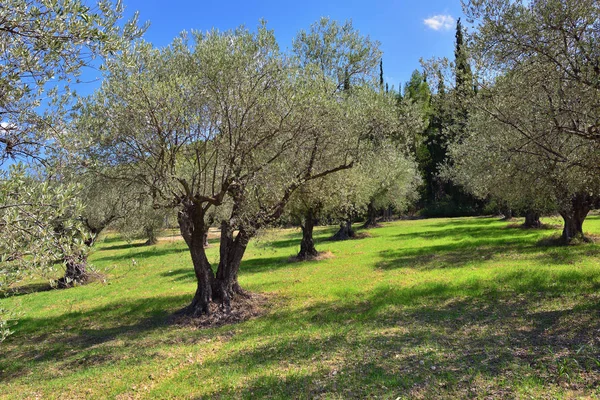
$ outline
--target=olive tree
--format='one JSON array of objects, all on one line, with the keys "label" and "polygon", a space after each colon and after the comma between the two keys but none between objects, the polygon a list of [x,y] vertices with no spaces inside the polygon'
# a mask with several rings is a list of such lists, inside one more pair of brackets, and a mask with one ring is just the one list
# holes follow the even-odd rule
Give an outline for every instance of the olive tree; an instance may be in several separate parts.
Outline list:
[{"label": "olive tree", "polygon": [[[451,146],[451,155],[454,162],[454,173],[460,182],[480,194],[488,193],[524,208],[533,210],[554,209],[560,213],[564,220],[563,239],[566,243],[577,237],[583,237],[583,223],[589,211],[595,206],[600,190],[600,180],[594,171],[600,158],[600,147],[593,141],[555,129],[554,117],[563,119],[565,115],[555,114],[553,119],[550,109],[552,100],[545,91],[539,90],[538,85],[550,86],[544,75],[536,75],[529,71],[513,70],[509,76],[496,79],[493,87],[481,91],[473,103],[474,111],[469,122],[470,134]],[[563,91],[558,82],[556,90]]]},{"label": "olive tree", "polygon": [[[496,153],[488,158],[499,161],[495,169],[511,169],[522,176],[503,188],[520,193],[522,198],[546,198],[553,204],[564,219],[563,240],[567,242],[576,237],[583,237],[583,220],[597,202],[600,187],[597,175],[599,144],[595,135],[598,127],[599,85],[598,19],[599,5],[594,1],[535,0],[526,2],[505,0],[476,0],[465,3],[465,11],[475,25],[475,31],[471,38],[471,51],[476,65],[479,94],[471,105],[479,115],[473,126],[472,135],[466,140],[459,140],[456,146],[464,150],[456,150],[455,161],[473,165],[464,155],[467,146],[480,146]],[[531,196],[534,189],[539,195]],[[483,170],[478,166],[472,170]]]},{"label": "olive tree", "polygon": [[[80,0],[39,1],[35,0],[7,0],[0,4],[0,138],[0,165],[11,158],[29,161],[43,161],[63,132],[64,118],[71,92],[70,83],[74,83],[83,67],[97,64],[95,59],[117,51],[130,39],[141,34],[144,29],[137,26],[137,16],[121,25],[123,7],[120,2],[116,4],[104,0],[90,7]],[[77,190],[75,186],[61,184],[55,172],[46,171],[41,174],[43,180],[32,177],[25,167],[15,167],[10,171],[2,171],[0,209],[3,215],[0,242],[3,257],[0,276],[4,286],[32,270],[43,270],[57,262],[77,258],[82,252],[80,231],[74,216],[80,205],[73,195]],[[7,332],[0,320],[0,331]]]},{"label": "olive tree", "polygon": [[[153,226],[157,223],[150,217],[151,203],[149,194],[141,187],[131,182],[126,182],[110,179],[104,174],[99,174],[79,169],[75,170],[71,167],[63,167],[61,177],[62,183],[81,188],[72,194],[81,203],[82,207],[79,214],[71,216],[80,222],[82,232],[80,236],[85,237],[84,244],[88,248],[92,248],[101,234],[110,226],[117,226],[120,222],[129,229],[143,225]],[[87,258],[89,251],[83,252],[77,257],[65,262],[66,268],[64,277],[58,281],[59,286],[67,287],[75,283],[82,284],[88,281],[89,275]]]},{"label": "olive tree", "polygon": [[81,234],[84,230],[80,220],[75,217],[82,212],[83,207],[77,196],[79,189],[76,185],[63,186],[47,176],[34,177],[27,173],[23,165],[17,164],[10,167],[9,171],[3,171],[0,177],[0,198],[2,202],[0,208],[0,292],[6,292],[9,286],[28,276],[54,272],[59,265],[67,266],[86,252],[85,243],[86,237]]},{"label": "olive tree", "polygon": [[415,162],[393,145],[381,146],[377,149],[377,156],[372,158],[370,162],[362,163],[359,170],[365,178],[365,185],[363,189],[368,193],[369,200],[366,206],[366,220],[364,226],[366,228],[377,226],[377,215],[379,210],[391,208],[399,212],[405,211],[408,206],[417,199],[417,189],[421,182]]},{"label": "olive tree", "polygon": [[[338,83],[328,78],[318,66],[298,63],[295,58],[280,52],[273,33],[262,24],[254,33],[242,28],[226,32],[191,33],[176,40],[168,48],[156,49],[141,42],[107,67],[108,73],[100,91],[81,105],[80,132],[90,132],[92,156],[96,162],[121,166],[121,179],[131,179],[148,187],[158,205],[178,208],[181,233],[189,248],[197,281],[197,291],[186,312],[194,316],[209,313],[212,301],[228,310],[231,297],[244,294],[237,280],[240,263],[249,241],[259,229],[278,220],[293,193],[305,183],[351,167],[367,132],[378,128],[379,122],[366,112],[373,97],[373,90],[367,85],[358,87],[353,96],[342,96],[336,89]],[[216,208],[226,208],[221,221],[220,260],[215,272],[204,250],[204,235],[209,226],[208,215]]]},{"label": "olive tree", "polygon": [[[420,118],[411,119],[415,114],[398,113],[395,96],[373,92],[380,102],[373,102],[373,108],[365,111],[372,116],[377,115],[378,121],[387,121],[379,126],[380,131],[364,137],[365,144],[352,169],[339,172],[326,178],[303,185],[294,194],[288,208],[293,220],[301,227],[303,235],[297,259],[313,258],[318,255],[312,235],[314,226],[319,217],[335,218],[341,221],[340,231],[336,235],[335,240],[344,240],[350,238],[353,234],[351,226],[353,216],[364,213],[373,204],[379,209],[394,205],[398,210],[402,210],[416,190],[416,173],[409,158],[408,151],[397,144],[407,139],[420,125]],[[373,142],[373,138],[377,138],[377,146]]]}]

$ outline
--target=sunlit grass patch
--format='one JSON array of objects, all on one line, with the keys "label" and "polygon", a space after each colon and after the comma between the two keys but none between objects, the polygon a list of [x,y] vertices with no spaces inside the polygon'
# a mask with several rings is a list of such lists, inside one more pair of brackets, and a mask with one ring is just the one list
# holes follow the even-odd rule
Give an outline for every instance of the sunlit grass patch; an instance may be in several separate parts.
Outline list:
[{"label": "sunlit grass patch", "polygon": [[[172,323],[171,315],[189,302],[195,289],[194,274],[184,241],[168,240],[147,248],[111,237],[99,244],[91,259],[98,270],[105,272],[109,280],[67,290],[34,291],[1,300],[1,306],[20,309],[24,314],[15,329],[16,333],[0,346],[0,397],[127,398],[408,398],[505,397],[563,398],[599,396],[600,372],[600,319],[600,248],[596,243],[576,246],[540,246],[540,241],[559,232],[555,230],[528,230],[507,227],[509,223],[493,218],[459,218],[392,222],[369,231],[369,237],[342,242],[328,241],[336,227],[317,228],[315,238],[317,249],[334,255],[327,259],[290,263],[288,259],[299,251],[299,230],[271,230],[251,244],[241,267],[240,283],[246,290],[269,295],[268,313],[241,323],[205,329]],[[600,233],[600,219],[593,215],[583,228],[594,235]],[[207,249],[212,262],[217,259],[218,245]],[[559,224],[557,219],[544,219],[546,224]]]}]

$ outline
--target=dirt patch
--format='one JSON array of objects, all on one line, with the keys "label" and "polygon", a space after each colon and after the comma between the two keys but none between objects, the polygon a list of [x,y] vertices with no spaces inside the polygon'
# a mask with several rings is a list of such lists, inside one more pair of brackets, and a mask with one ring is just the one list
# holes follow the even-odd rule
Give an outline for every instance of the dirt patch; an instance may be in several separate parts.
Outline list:
[{"label": "dirt patch", "polygon": [[333,258],[336,256],[330,251],[326,251],[324,252],[319,252],[317,256],[316,257],[300,258],[296,257],[298,256],[292,256],[288,258],[288,262],[292,263],[296,262],[311,261],[319,261]]},{"label": "dirt patch", "polygon": [[369,238],[374,237],[368,232],[363,232],[365,231],[356,233],[354,237],[350,238],[350,240],[355,240]]},{"label": "dirt patch", "polygon": [[[179,231],[174,229],[167,230],[163,235],[157,238],[158,243],[165,242],[171,242],[182,241],[183,239]],[[220,229],[215,227],[211,227],[208,232],[208,240],[219,239],[220,237]]]},{"label": "dirt patch", "polygon": [[231,301],[231,310],[227,312],[218,304],[210,303],[210,314],[195,318],[183,314],[183,310],[178,312],[173,315],[170,322],[177,325],[194,327],[199,329],[216,327],[243,322],[266,314],[270,308],[270,297],[264,294],[248,293],[244,296],[238,296]]}]

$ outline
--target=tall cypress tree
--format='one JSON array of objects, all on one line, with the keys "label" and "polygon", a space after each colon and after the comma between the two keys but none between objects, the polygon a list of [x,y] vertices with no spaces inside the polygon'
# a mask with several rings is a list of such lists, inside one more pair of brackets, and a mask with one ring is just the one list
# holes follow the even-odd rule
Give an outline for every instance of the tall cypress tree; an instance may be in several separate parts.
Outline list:
[{"label": "tall cypress tree", "polygon": [[455,63],[456,89],[459,91],[466,91],[468,92],[473,90],[473,79],[471,67],[468,61],[468,55],[465,43],[464,42],[464,32],[460,17],[457,22],[455,38],[456,36],[455,51]]},{"label": "tall cypress tree", "polygon": [[384,82],[383,65],[383,61],[381,58],[380,63],[380,85],[382,89],[384,86]]},{"label": "tall cypress tree", "polygon": [[455,60],[455,71],[456,86],[455,90],[456,100],[456,112],[454,116],[454,121],[453,136],[461,135],[465,132],[468,116],[468,101],[474,94],[473,74],[468,59],[468,53],[464,39],[464,30],[460,18],[458,18],[456,29]]}]

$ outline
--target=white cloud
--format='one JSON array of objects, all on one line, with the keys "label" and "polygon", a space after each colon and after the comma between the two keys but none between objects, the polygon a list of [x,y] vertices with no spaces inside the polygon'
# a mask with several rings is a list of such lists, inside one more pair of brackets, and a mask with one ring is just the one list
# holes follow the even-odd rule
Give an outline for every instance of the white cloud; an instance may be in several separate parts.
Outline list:
[{"label": "white cloud", "polygon": [[423,21],[425,25],[432,29],[436,31],[444,30],[445,31],[452,29],[455,24],[455,20],[452,16],[448,15],[435,15],[435,16],[428,18]]}]

